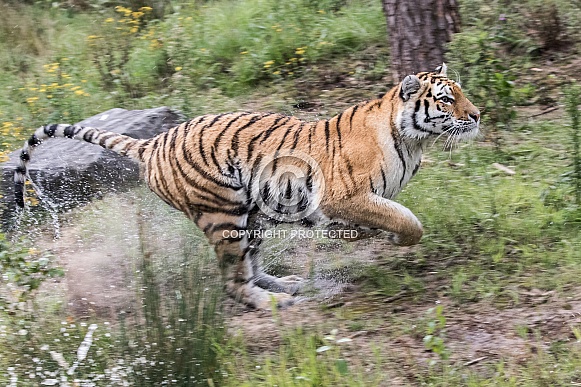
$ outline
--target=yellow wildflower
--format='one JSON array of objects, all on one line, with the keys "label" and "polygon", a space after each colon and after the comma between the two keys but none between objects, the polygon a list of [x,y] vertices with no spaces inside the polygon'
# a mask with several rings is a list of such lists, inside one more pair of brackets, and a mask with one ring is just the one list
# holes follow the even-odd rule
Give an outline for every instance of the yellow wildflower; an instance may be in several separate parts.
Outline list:
[{"label": "yellow wildflower", "polygon": [[305,53],[306,47],[300,47],[295,50],[295,54],[299,55],[303,55]]},{"label": "yellow wildflower", "polygon": [[84,93],[84,91],[82,90],[76,90],[75,89],[74,94],[79,95],[83,95]]},{"label": "yellow wildflower", "polygon": [[39,200],[37,198],[28,196],[26,199],[27,203],[31,206],[37,206],[39,204]]},{"label": "yellow wildflower", "polygon": [[181,71],[182,69],[182,67],[180,66],[176,67],[175,66],[175,71]]},{"label": "yellow wildflower", "polygon": [[110,17],[106,19],[105,18],[105,23],[111,23],[115,21],[115,19]]},{"label": "yellow wildflower", "polygon": [[248,51],[244,51],[240,52],[241,55],[245,55],[248,54]]},{"label": "yellow wildflower", "polygon": [[276,61],[271,60],[270,61],[264,62],[264,68],[268,68],[272,66],[275,62]]},{"label": "yellow wildflower", "polygon": [[139,11],[146,12],[152,11],[152,8],[148,6],[145,6],[140,8],[139,7]]}]

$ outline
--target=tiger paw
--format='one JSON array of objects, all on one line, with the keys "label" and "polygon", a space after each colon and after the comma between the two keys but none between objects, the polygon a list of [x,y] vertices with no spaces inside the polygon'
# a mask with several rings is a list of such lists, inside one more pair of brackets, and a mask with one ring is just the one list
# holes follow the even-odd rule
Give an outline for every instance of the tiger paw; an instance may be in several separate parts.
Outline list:
[{"label": "tiger paw", "polygon": [[236,300],[253,308],[265,310],[270,310],[273,306],[279,308],[283,308],[294,304],[295,299],[290,294],[284,293],[271,292],[254,285],[253,283],[237,283],[233,281],[228,281],[226,285],[226,290],[227,294]]},{"label": "tiger paw", "polygon": [[263,299],[254,306],[256,309],[267,310],[271,310],[274,306],[278,309],[289,307],[295,303],[295,298],[287,293],[276,293],[265,291],[267,299]]},{"label": "tiger paw", "polygon": [[259,273],[253,280],[255,285],[261,288],[272,292],[279,293],[286,293],[292,295],[296,294],[299,291],[304,280],[300,277],[295,275],[291,275],[284,277],[280,278],[263,273]]}]

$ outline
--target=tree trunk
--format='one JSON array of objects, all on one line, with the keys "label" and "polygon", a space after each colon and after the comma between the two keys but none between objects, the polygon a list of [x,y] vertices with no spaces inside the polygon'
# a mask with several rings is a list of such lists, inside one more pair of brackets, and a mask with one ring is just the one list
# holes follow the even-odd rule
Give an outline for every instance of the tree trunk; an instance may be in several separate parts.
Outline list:
[{"label": "tree trunk", "polygon": [[391,50],[391,67],[394,83],[398,83],[407,75],[423,71],[433,70],[444,61],[445,44],[450,41],[453,33],[459,32],[460,20],[457,0],[417,0],[413,1],[401,0],[382,0],[384,12],[386,16]]}]

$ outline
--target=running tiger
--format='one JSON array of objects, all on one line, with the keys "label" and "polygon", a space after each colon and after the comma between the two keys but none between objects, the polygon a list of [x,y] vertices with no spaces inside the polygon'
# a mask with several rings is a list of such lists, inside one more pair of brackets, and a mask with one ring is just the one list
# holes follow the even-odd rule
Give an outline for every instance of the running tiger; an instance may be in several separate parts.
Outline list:
[{"label": "running tiger", "polygon": [[422,151],[428,143],[443,135],[450,142],[474,138],[478,132],[480,112],[464,95],[459,84],[446,77],[446,67],[445,63],[433,72],[424,72],[408,76],[381,98],[355,105],[328,120],[309,122],[281,114],[241,112],[199,116],[151,139],[141,140],[89,127],[55,124],[40,127],[24,145],[14,177],[17,205],[24,207],[24,184],[27,177],[27,164],[34,149],[49,137],[64,137],[96,144],[138,161],[143,166],[144,176],[149,188],[168,204],[183,212],[200,227],[214,246],[228,294],[246,305],[257,308],[269,308],[273,297],[279,307],[291,305],[302,278],[295,276],[278,278],[262,272],[257,256],[262,230],[270,224],[299,221],[306,225],[334,222],[372,231],[388,231],[391,242],[397,245],[418,244],[423,232],[421,223],[410,210],[393,200],[420,167]]}]

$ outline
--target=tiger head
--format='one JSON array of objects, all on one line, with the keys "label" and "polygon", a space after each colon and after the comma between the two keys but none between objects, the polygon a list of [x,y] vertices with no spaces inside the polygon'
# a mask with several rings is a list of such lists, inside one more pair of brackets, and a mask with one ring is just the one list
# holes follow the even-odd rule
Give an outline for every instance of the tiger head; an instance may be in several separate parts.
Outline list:
[{"label": "tiger head", "polygon": [[446,76],[446,64],[437,68],[435,72],[422,72],[415,75],[409,75],[405,77],[399,86],[399,98],[403,108],[400,111],[401,132],[404,136],[420,140],[435,136],[446,136],[452,141],[463,140],[474,138],[478,133],[480,118],[480,112],[467,98],[462,91],[460,85]]}]

